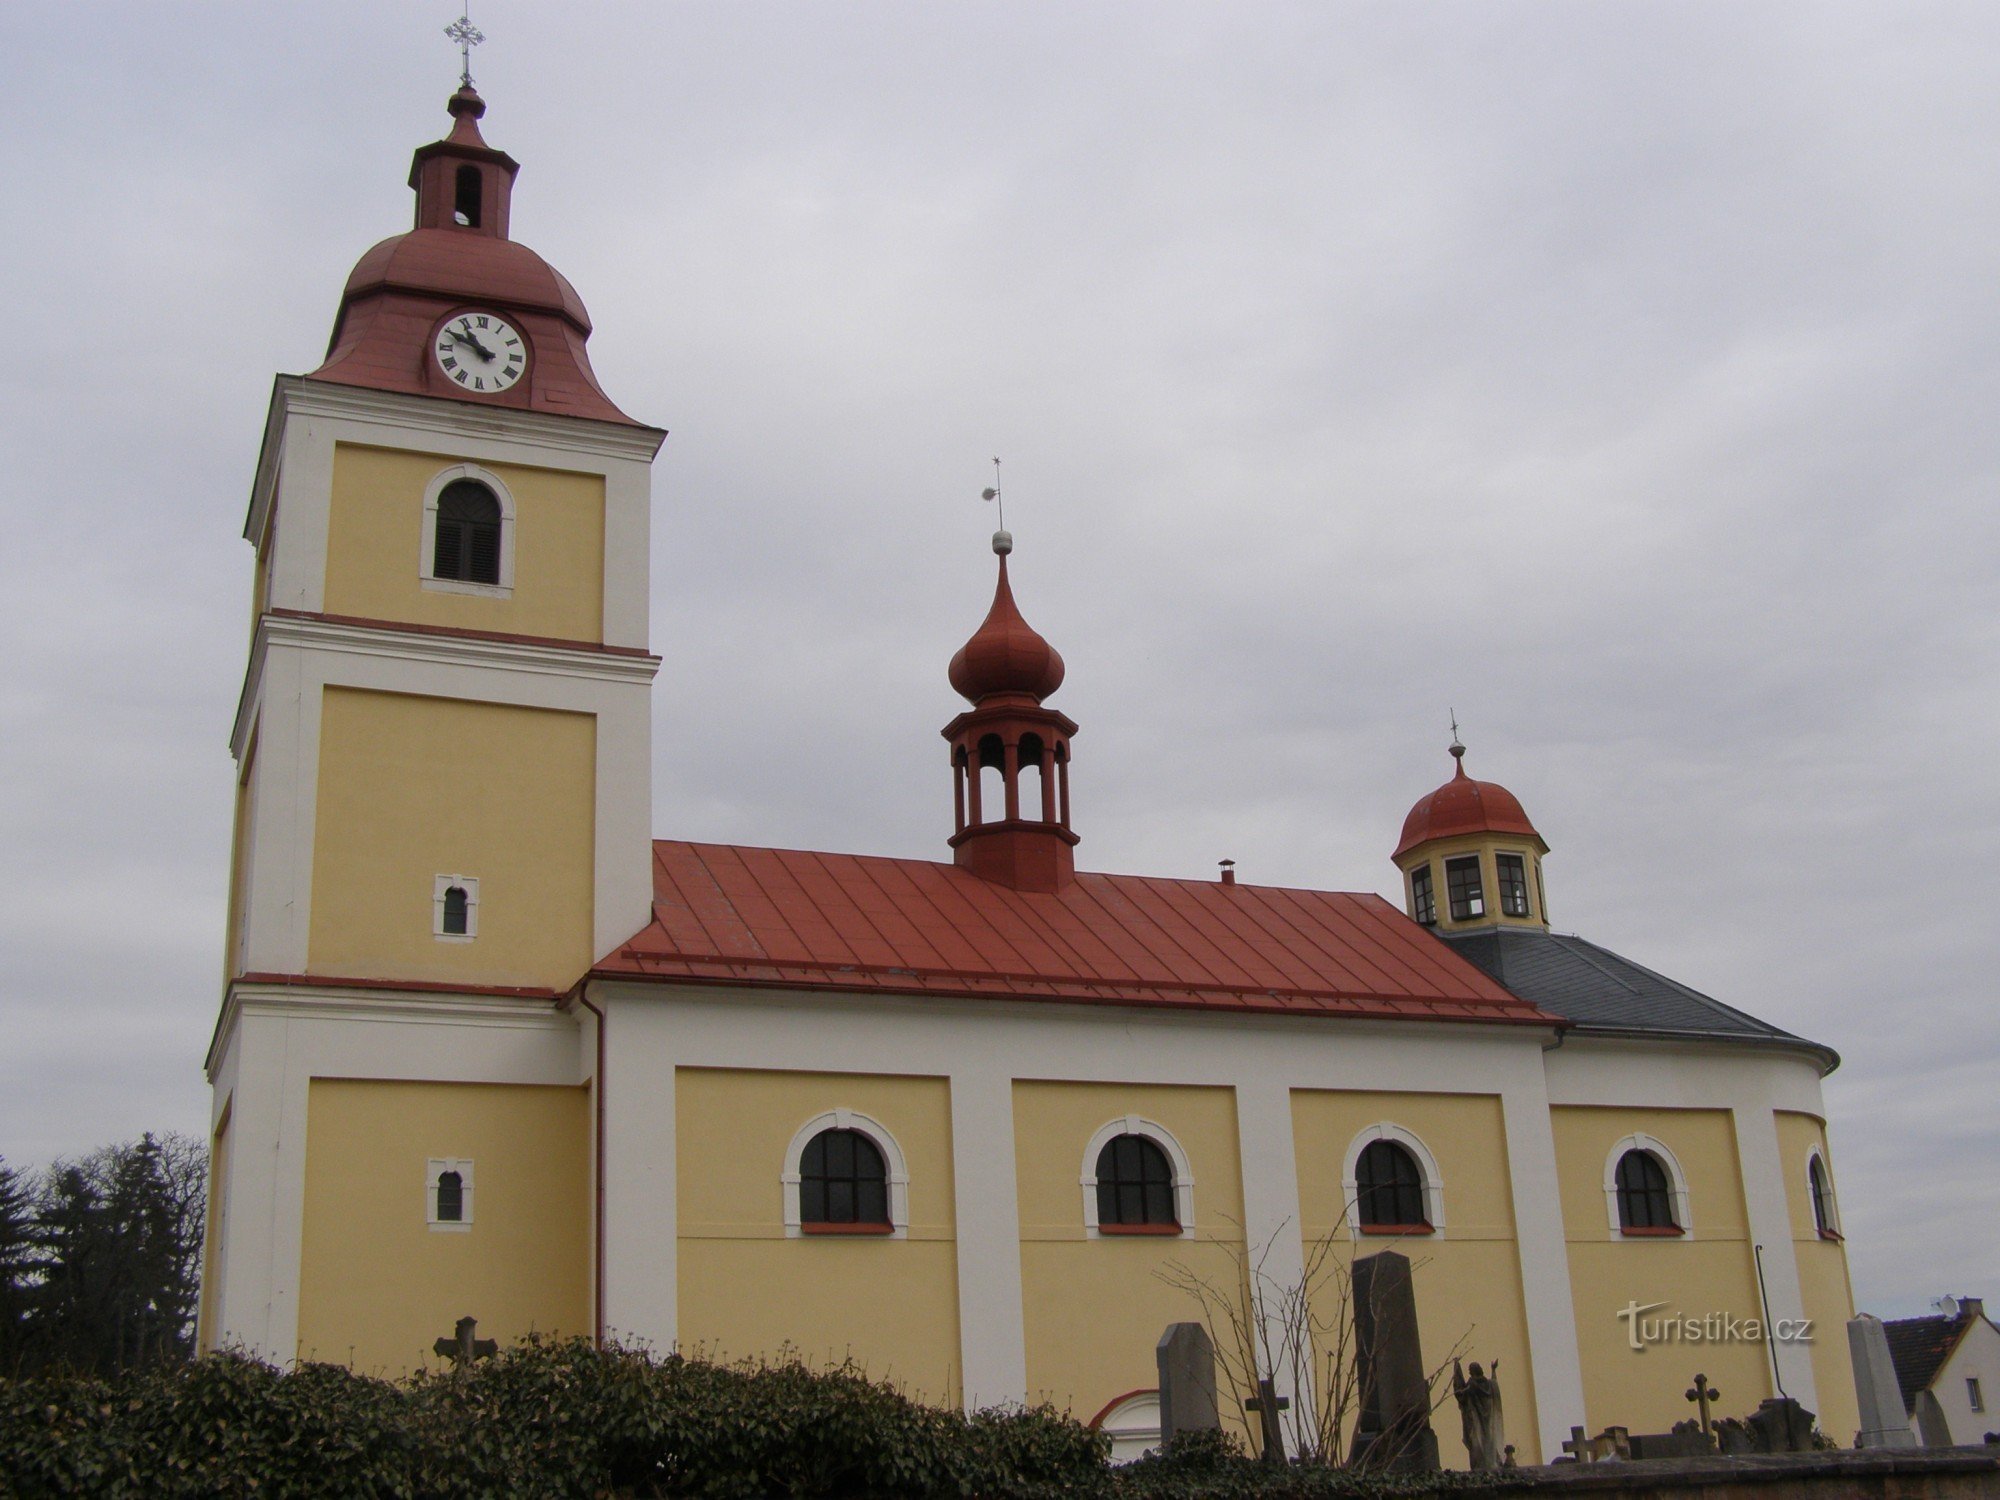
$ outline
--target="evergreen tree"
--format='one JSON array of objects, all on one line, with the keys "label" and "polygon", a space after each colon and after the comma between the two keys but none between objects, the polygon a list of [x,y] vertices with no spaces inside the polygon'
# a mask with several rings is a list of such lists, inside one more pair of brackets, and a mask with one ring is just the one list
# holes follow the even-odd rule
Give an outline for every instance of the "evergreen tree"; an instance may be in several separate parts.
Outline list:
[{"label": "evergreen tree", "polygon": [[33,1203],[17,1173],[0,1158],[0,1376],[15,1376],[25,1364],[29,1303],[35,1274]]}]

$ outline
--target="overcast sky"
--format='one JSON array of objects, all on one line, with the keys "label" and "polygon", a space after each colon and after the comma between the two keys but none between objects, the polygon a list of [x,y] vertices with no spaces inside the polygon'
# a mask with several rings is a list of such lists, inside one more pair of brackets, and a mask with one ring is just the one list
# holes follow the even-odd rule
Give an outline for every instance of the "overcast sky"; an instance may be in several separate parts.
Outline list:
[{"label": "overcast sky", "polygon": [[[512,231],[570,276],[593,312],[595,369],[624,410],[673,431],[655,471],[656,834],[944,859],[952,805],[940,728],[959,708],[943,670],[990,597],[990,456],[1003,457],[1018,600],[1071,666],[1056,704],[1079,722],[1074,812],[1086,868],[1205,878],[1228,856],[1246,881],[1397,892],[1390,855],[1408,805],[1447,775],[1448,711],[1457,709],[1472,773],[1510,786],[1544,833],[1555,922],[1842,1053],[1826,1091],[1856,1291],[1864,1309],[1907,1315],[1941,1292],[2000,1294],[1995,868],[2000,755],[2000,7],[1984,4],[1025,3],[480,5],[486,139],[521,160]],[[352,261],[410,221],[409,152],[444,132],[456,69],[443,2],[8,6],[0,16],[1,270],[11,348],[0,383],[0,1154],[23,1167],[150,1129],[206,1130],[202,1058],[218,1004],[232,772],[226,744],[247,645],[251,550],[239,537],[271,376],[317,365]]]}]

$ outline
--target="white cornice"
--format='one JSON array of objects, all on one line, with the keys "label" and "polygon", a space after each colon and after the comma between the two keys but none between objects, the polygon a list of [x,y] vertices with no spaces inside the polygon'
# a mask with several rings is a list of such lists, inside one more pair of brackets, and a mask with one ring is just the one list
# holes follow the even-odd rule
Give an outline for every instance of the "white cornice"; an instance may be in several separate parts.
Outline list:
[{"label": "white cornice", "polygon": [[240,762],[255,715],[266,658],[274,646],[458,667],[469,667],[626,684],[650,685],[661,663],[661,657],[466,636],[266,614],[258,622],[231,736],[232,753]]},{"label": "white cornice", "polygon": [[236,981],[227,990],[204,1064],[213,1081],[225,1043],[245,1017],[278,1016],[293,1019],[516,1028],[546,1031],[571,1031],[576,1025],[556,1000],[488,995],[389,991],[337,985],[309,986]]},{"label": "white cornice", "polygon": [[468,437],[529,444],[542,449],[586,455],[601,460],[650,463],[667,435],[664,429],[513,409],[337,384],[281,374],[275,380],[244,530],[245,539],[257,542],[273,494],[285,423],[295,416],[364,422],[381,429],[385,438],[451,453]]}]

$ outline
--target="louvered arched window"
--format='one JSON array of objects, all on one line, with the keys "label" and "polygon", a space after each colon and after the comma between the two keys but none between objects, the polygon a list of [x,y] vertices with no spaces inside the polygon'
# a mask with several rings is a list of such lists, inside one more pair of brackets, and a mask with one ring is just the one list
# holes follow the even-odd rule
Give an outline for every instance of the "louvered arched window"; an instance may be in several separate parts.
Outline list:
[{"label": "louvered arched window", "polygon": [[1680,1232],[1673,1210],[1673,1194],[1667,1173],[1659,1161],[1647,1150],[1627,1150],[1619,1160],[1616,1171],[1616,1192],[1620,1227],[1626,1231]]},{"label": "louvered arched window", "polygon": [[1808,1159],[1808,1177],[1812,1207],[1816,1230],[1822,1238],[1840,1238],[1832,1192],[1823,1163],[1816,1152]]},{"label": "louvered arched window", "polygon": [[447,485],[438,497],[432,576],[444,580],[497,585],[501,576],[502,506],[491,490],[476,480],[460,479]]},{"label": "louvered arched window", "polygon": [[1356,1215],[1361,1226],[1371,1229],[1429,1230],[1422,1173],[1413,1155],[1400,1144],[1380,1138],[1365,1146],[1356,1165]]},{"label": "louvered arched window", "polygon": [[888,1231],[891,1226],[887,1167],[880,1149],[859,1130],[837,1128],[821,1131],[808,1142],[800,1159],[800,1216],[805,1226],[864,1226]]}]

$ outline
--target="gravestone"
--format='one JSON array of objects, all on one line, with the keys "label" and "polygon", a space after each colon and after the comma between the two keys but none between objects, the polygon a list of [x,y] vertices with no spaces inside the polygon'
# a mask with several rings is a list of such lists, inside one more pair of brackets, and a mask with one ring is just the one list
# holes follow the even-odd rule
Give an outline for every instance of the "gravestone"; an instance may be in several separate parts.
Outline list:
[{"label": "gravestone", "polygon": [[1715,1449],[1712,1440],[1700,1430],[1699,1423],[1691,1420],[1676,1425],[1671,1432],[1663,1434],[1630,1434],[1628,1440],[1630,1456],[1634,1461],[1713,1456]]},{"label": "gravestone", "polygon": [[1177,1434],[1194,1431],[1214,1431],[1220,1427],[1213,1345],[1205,1328],[1200,1323],[1182,1322],[1169,1325],[1156,1347],[1162,1448],[1169,1444]]},{"label": "gravestone", "polygon": [[1794,1397],[1767,1398],[1747,1420],[1755,1439],[1758,1451],[1767,1453],[1812,1452],[1814,1413],[1804,1408]]},{"label": "gravestone", "polygon": [[1847,1329],[1853,1371],[1860,1412],[1860,1427],[1856,1439],[1856,1448],[1919,1446],[1916,1435],[1911,1429],[1888,1346],[1884,1324],[1877,1318],[1864,1314],[1849,1321]]},{"label": "gravestone", "polygon": [[1397,1251],[1385,1251],[1353,1262],[1352,1277],[1359,1406],[1349,1463],[1413,1472],[1436,1472],[1440,1467],[1437,1441],[1429,1420],[1431,1401],[1422,1359],[1410,1261]]}]

